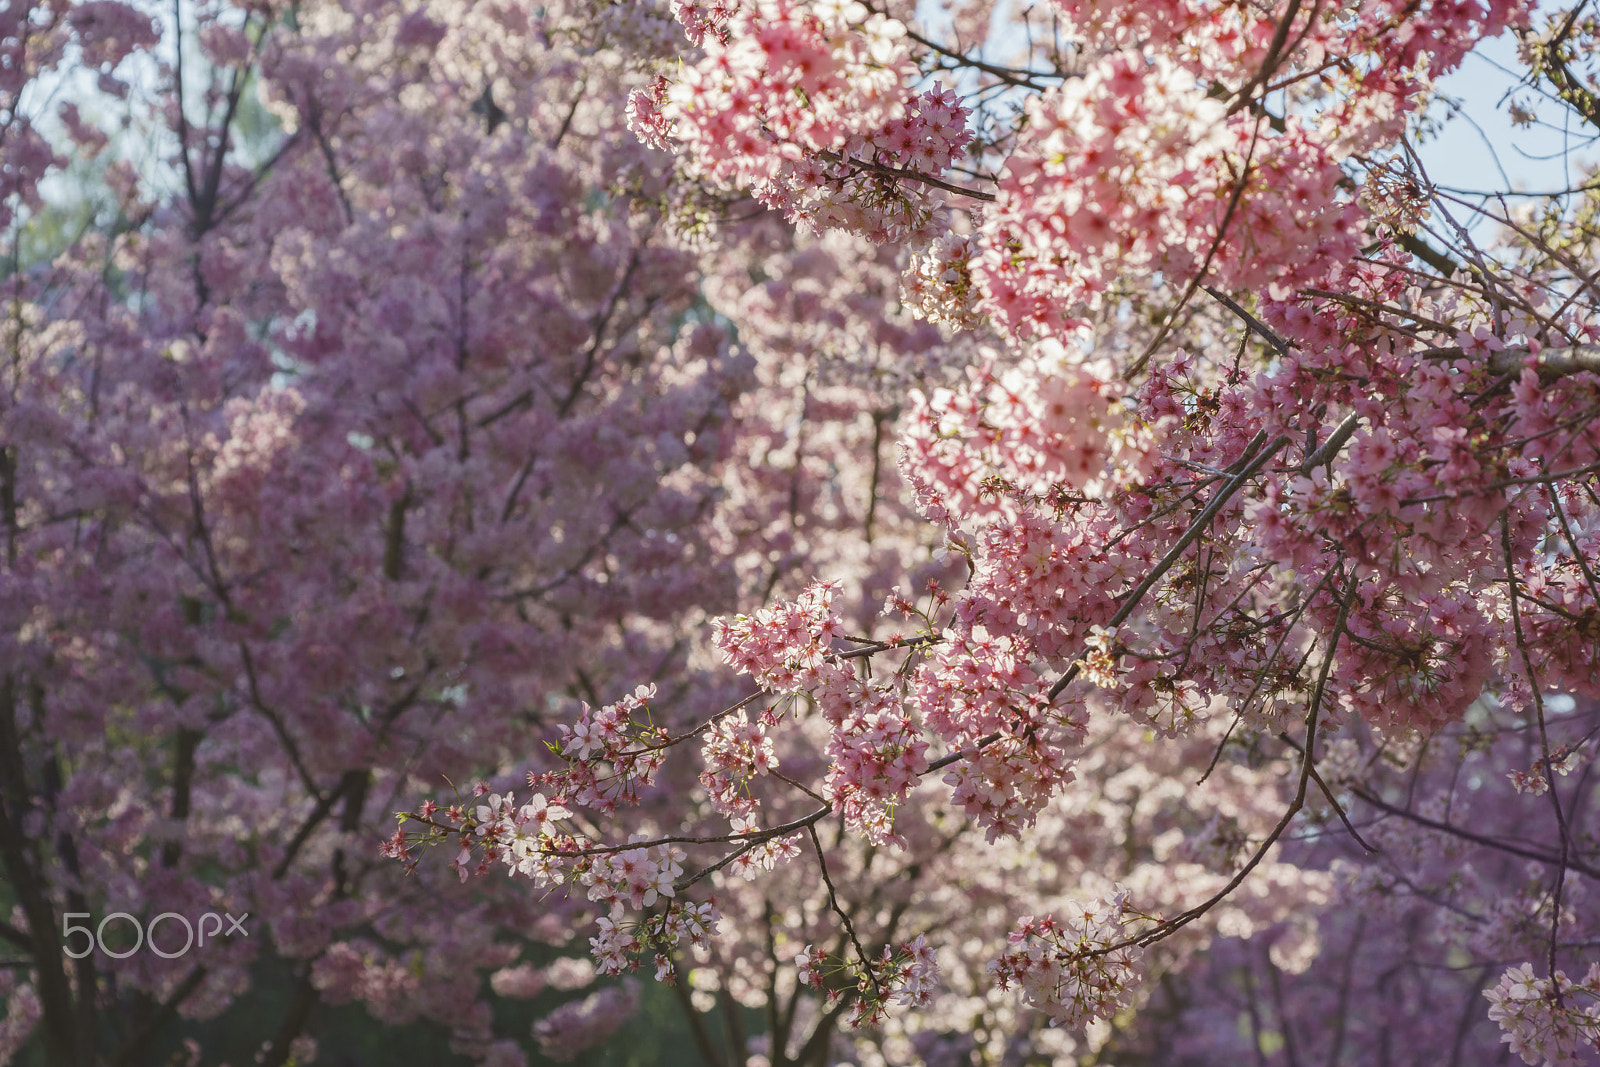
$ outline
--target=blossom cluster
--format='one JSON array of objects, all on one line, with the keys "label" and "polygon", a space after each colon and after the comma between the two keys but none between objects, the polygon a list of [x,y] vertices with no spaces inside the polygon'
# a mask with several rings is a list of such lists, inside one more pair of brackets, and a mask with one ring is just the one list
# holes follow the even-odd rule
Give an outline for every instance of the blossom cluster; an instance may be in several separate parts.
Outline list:
[{"label": "blossom cluster", "polygon": [[702,951],[717,931],[721,916],[715,904],[709,901],[700,903],[676,902],[662,911],[641,920],[622,920],[615,914],[596,919],[598,933],[590,939],[590,947],[602,974],[619,974],[636,968],[645,953],[652,953],[656,980],[672,980],[672,956],[683,944]]},{"label": "blossom cluster", "polygon": [[1550,779],[1547,770],[1563,777],[1570,775],[1582,762],[1584,745],[1580,743],[1561,746],[1551,752],[1548,758],[1541,760],[1539,765],[1530,770],[1515,769],[1507,773],[1507,778],[1518,793],[1526,793],[1537,796],[1546,794],[1550,787]]},{"label": "blossom cluster", "polygon": [[836,583],[815,583],[794,600],[752,614],[714,620],[712,637],[726,662],[740,673],[750,673],[765,690],[791,692],[811,686],[831,649],[832,639],[840,633],[840,618],[830,609],[838,590]]},{"label": "blossom cluster", "polygon": [[752,722],[746,712],[742,711],[720,718],[707,730],[701,756],[706,768],[699,774],[713,805],[720,813],[733,817],[747,817],[755,810],[756,802],[745,787],[756,775],[777,769],[778,762],[771,739],[760,721]]},{"label": "blossom cluster", "polygon": [[761,872],[774,870],[779,864],[795,859],[801,854],[800,834],[772,835],[765,833],[752,817],[734,817],[729,821],[733,833],[750,839],[740,847],[727,866],[729,874],[743,878],[747,882],[753,882]]},{"label": "blossom cluster", "polygon": [[1589,1054],[1600,1051],[1600,964],[1592,965],[1581,981],[1575,982],[1559,969],[1551,978],[1537,978],[1530,963],[1505,970],[1496,985],[1483,993],[1490,1003],[1489,1016],[1504,1031],[1502,1039],[1526,1064],[1568,1067],[1588,1061]]},{"label": "blossom cluster", "polygon": [[970,263],[978,247],[972,236],[947,234],[932,241],[925,247],[914,252],[902,278],[902,299],[907,308],[919,317],[955,329],[973,329],[982,323],[984,317],[974,308],[978,295],[972,281]]},{"label": "blossom cluster", "polygon": [[966,388],[915,395],[902,461],[927,518],[956,527],[1000,516],[1015,516],[1018,497],[1052,506],[1072,500],[1103,495],[1119,484],[1143,479],[1154,438],[1122,404],[1122,390],[1107,362],[1073,358],[1060,343],[1050,339],[1036,344],[1027,356],[1004,370],[991,363],[970,369]]},{"label": "blossom cluster", "polygon": [[940,981],[941,969],[933,949],[922,933],[897,947],[885,945],[880,956],[862,963],[838,958],[809,946],[793,958],[801,984],[826,992],[830,1000],[836,1000],[848,992],[854,997],[851,1014],[851,1026],[862,1026],[881,1021],[890,1003],[904,1007],[926,1007]]},{"label": "blossom cluster", "polygon": [[954,91],[937,82],[932,87],[915,96],[907,103],[905,116],[888,123],[873,135],[865,145],[854,149],[850,156],[873,164],[908,171],[915,175],[938,176],[962,157],[972,135],[967,125],[969,109],[962,105]]},{"label": "blossom cluster", "polygon": [[[840,655],[831,645],[843,622],[831,607],[836,588],[832,584],[816,583],[795,600],[755,614],[717,621],[715,639],[727,662],[754,675],[764,687],[780,691],[806,691],[832,730],[826,751],[830,765],[823,793],[848,823],[879,842],[894,839],[890,811],[918,781],[927,764],[928,741],[920,735],[895,688],[870,682],[859,673],[853,660]],[[760,728],[747,723],[749,732],[758,733]]]},{"label": "blossom cluster", "polygon": [[633,94],[628,106],[630,124],[648,143],[685,150],[691,174],[719,186],[747,189],[765,204],[818,228],[840,227],[871,235],[878,242],[900,240],[923,231],[932,216],[920,197],[902,188],[900,178],[937,177],[962,153],[971,136],[965,125],[968,112],[952,90],[936,85],[918,94],[906,87],[913,76],[902,23],[850,0],[748,0],[735,5],[679,4],[675,12],[705,55]]},{"label": "blossom cluster", "polygon": [[1009,936],[1010,950],[989,965],[989,971],[1001,988],[1018,987],[1029,1002],[1066,1026],[1080,1026],[1091,1021],[1109,1019],[1130,1005],[1141,978],[1138,966],[1141,953],[1137,947],[1127,943],[1125,925],[1129,915],[1126,890],[1121,888],[1108,899],[1069,908],[1062,919],[1022,917]]},{"label": "blossom cluster", "polygon": [[984,296],[979,307],[1019,336],[1075,336],[1088,324],[1113,282],[1129,273],[1155,273],[1185,281],[1210,268],[1230,287],[1261,287],[1307,276],[1353,250],[1354,213],[1336,192],[1343,174],[1324,148],[1291,118],[1281,135],[1268,130],[1260,117],[1234,115],[1190,71],[1163,56],[1149,62],[1134,53],[1112,53],[1063,86],[1028,101],[1027,142],[1009,157],[998,182],[999,202],[983,216],[980,254],[971,271]]},{"label": "blossom cluster", "polygon": [[614,811],[618,801],[636,802],[640,791],[650,786],[665,759],[666,730],[649,722],[649,703],[657,691],[654,685],[640,685],[631,695],[595,710],[582,701],[580,715],[570,724],[559,724],[559,754],[569,760],[566,770],[541,776],[534,783],[559,789],[574,802],[602,812]]}]

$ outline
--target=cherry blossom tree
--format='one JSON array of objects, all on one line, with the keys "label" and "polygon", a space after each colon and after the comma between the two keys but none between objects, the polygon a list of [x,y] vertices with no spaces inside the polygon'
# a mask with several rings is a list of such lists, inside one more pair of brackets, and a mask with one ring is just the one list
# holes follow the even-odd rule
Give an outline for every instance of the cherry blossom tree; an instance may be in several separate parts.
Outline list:
[{"label": "cherry blossom tree", "polygon": [[[1312,966],[1318,914],[1335,925],[1376,896],[1410,935],[1382,940],[1403,967],[1420,965],[1419,937],[1450,935],[1447,967],[1477,975],[1453,1043],[1457,1055],[1486,1017],[1528,1062],[1567,1062],[1600,1037],[1592,977],[1569,977],[1589,943],[1583,909],[1586,791],[1555,782],[1582,762],[1595,690],[1596,349],[1584,190],[1550,196],[1532,213],[1432,183],[1410,143],[1433,82],[1487,37],[1518,34],[1530,86],[1592,124],[1591,22],[1580,7],[1536,19],[1525,4],[1075,4],[1016,13],[975,2],[948,9],[773,2],[674,4],[690,46],[630,99],[632,127],[703,189],[749,196],[806,230],[842,230],[909,252],[904,302],[935,322],[997,336],[959,387],[913,393],[902,435],[901,472],[970,572],[957,591],[890,596],[881,628],[849,632],[826,581],[792,601],[718,623],[718,650],[761,691],[683,734],[647,724],[648,693],[585,714],[559,734],[568,767],[530,778],[536,801],[592,808],[650,788],[668,748],[698,744],[707,800],[730,821],[721,837],[650,829],[628,840],[501,802],[464,817],[495,859],[544,886],[579,884],[613,908],[593,943],[604,968],[620,971],[653,952],[664,975],[679,944],[711,935],[706,905],[667,896],[726,869],[828,858],[814,827],[831,820],[875,849],[910,849],[906,809],[927,789],[995,841],[1039,841],[1048,812],[1082,810],[1073,785],[1107,718],[1173,742],[1211,740],[1204,782],[1231,760],[1277,767],[1272,816],[1257,825],[1194,818],[1177,840],[1222,840],[1172,899],[1122,884],[1060,913],[1023,915],[985,967],[988,982],[1107,1048],[1106,1024],[1170,1049],[1171,1032],[1131,1021],[1158,977],[1183,970],[1157,946],[1252,926],[1226,913],[1278,862],[1325,875],[1271,954],[1272,1020],[1248,995],[1256,1054],[1297,1057],[1307,1004],[1283,999],[1280,975]],[[840,906],[841,944],[797,955],[799,974],[864,1023],[932,997],[941,960],[923,938],[861,937]],[[1334,1025],[1313,1036],[1329,1059],[1393,1047],[1388,1024],[1353,1032],[1351,990],[1368,976],[1353,944]],[[1519,817],[1487,834],[1457,824],[1455,791],[1484,789],[1482,753],[1499,760],[1491,791]],[[1353,858],[1295,832],[1319,812],[1342,823]],[[810,732],[818,774],[786,776],[787,746]],[[1171,992],[1171,1017],[1235,1011]],[[684,869],[680,846],[722,843],[722,858]],[[1409,1007],[1455,998],[1437,982],[1406,988]],[[462,833],[461,816],[428,820],[422,841]],[[817,805],[802,815],[770,798],[788,786]],[[1386,756],[1412,772],[1403,789],[1373,765]],[[1495,222],[1504,236],[1484,248],[1465,225]],[[1406,1036],[1420,1048],[1440,1047],[1421,1024]]]},{"label": "cherry blossom tree", "polygon": [[[11,178],[4,456],[6,671],[0,691],[5,889],[6,1055],[29,1036],[49,1064],[151,1063],[230,1008],[240,1036],[206,1055],[309,1062],[318,1014],[353,999],[384,1024],[431,1020],[469,1057],[497,1056],[486,977],[531,944],[564,942],[577,919],[507,893],[485,898],[405,876],[376,853],[392,811],[461,768],[528,758],[563,704],[653,675],[689,700],[704,690],[685,643],[709,610],[736,606],[744,558],[785,557],[793,536],[748,518],[815,501],[811,467],[746,455],[767,426],[756,368],[697,292],[697,257],[645,203],[664,169],[625,129],[622,103],[597,89],[642,32],[579,6],[533,17],[519,5],[174,7],[149,11],[112,3],[37,5],[11,13],[6,172]],[[92,227],[58,255],[23,263],[24,237],[51,205],[40,184],[77,154],[105,169]],[[185,950],[178,925],[212,913],[248,916],[242,934]],[[95,952],[64,931],[121,912]],[[58,79],[101,68],[100,97],[66,91]],[[255,984],[264,969],[285,975],[268,1017]],[[857,412],[813,413],[813,435]],[[730,463],[752,481],[740,495],[724,488]],[[272,137],[246,137],[263,112],[276,117]],[[150,945],[127,952],[132,922],[150,930]],[[905,343],[926,345],[935,329],[911,324]]]},{"label": "cherry blossom tree", "polygon": [[[1523,199],[1436,184],[1413,148],[1435,80],[1491,36],[1518,35],[1529,107],[1599,131],[1591,13],[1509,2],[894,4],[812,0],[135,4],[54,0],[8,14],[3,155],[9,256],[0,500],[7,535],[0,715],[0,899],[8,908],[0,1051],[55,1063],[312,1062],[331,1015],[350,1002],[398,1035],[429,1023],[460,1057],[501,1067],[583,1055],[651,997],[673,1000],[707,1064],[1081,1062],[1583,1062],[1600,1041],[1590,746],[1598,729],[1600,393],[1592,188]],[[188,952],[66,953],[63,921],[248,913],[247,932]],[[40,252],[55,180],[73,157],[101,174],[83,232]]]}]

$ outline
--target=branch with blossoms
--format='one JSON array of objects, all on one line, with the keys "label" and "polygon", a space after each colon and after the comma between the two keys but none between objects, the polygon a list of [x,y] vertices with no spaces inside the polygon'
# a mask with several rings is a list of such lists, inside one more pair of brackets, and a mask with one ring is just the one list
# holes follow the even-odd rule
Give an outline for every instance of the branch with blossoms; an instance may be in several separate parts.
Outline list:
[{"label": "branch with blossoms", "polygon": [[[848,665],[896,648],[927,649],[944,639],[930,632],[835,650],[840,620],[829,610],[835,587],[819,584],[792,604],[716,625],[727,662],[754,676],[763,689],[683,734],[671,735],[650,723],[650,686],[594,713],[585,705],[577,724],[559,727],[562,743],[551,748],[568,759],[567,770],[529,776],[529,785],[542,789],[523,807],[479,784],[473,792],[487,801],[469,811],[464,805],[406,813],[385,854],[415,864],[414,848],[459,839],[454,866],[463,881],[499,861],[543,887],[583,886],[590,901],[609,909],[591,943],[604,973],[621,973],[653,954],[658,976],[671,975],[670,954],[686,939],[696,947],[715,931],[715,902],[696,909],[677,898],[709,874],[726,868],[747,878],[798,856],[797,833],[809,835],[829,900],[855,950],[855,1025],[878,1020],[905,980],[928,981],[926,969],[906,971],[887,947],[881,961],[869,954],[837,900],[815,824],[833,814],[872,840],[894,841],[885,809],[862,802],[867,795],[880,803],[889,783],[900,797],[927,774],[991,755],[1002,740],[1026,750],[1036,748],[1053,695],[1041,694],[1030,714],[1007,700],[1007,726],[933,762],[921,758],[926,741],[872,746],[882,786],[868,787],[844,775],[857,768],[836,757],[823,795],[780,774],[768,730],[780,724],[772,706],[752,721],[744,710],[762,694],[806,692],[839,728],[858,713],[868,688]],[[1220,892],[1170,920],[1129,909],[1124,892],[1093,926],[1099,933],[1064,940],[1054,918],[1046,916],[1038,930],[1026,927],[1019,941],[1038,941],[1030,956],[1004,957],[994,973],[1040,997],[1047,985],[1064,998],[1040,1006],[1076,1023],[1104,1016],[1126,1001],[1138,979],[1136,951],[1169,937],[1225,900],[1262,861],[1303,805],[1312,762],[1304,756],[1297,796],[1265,840]],[[573,829],[568,801],[610,815],[620,798],[635,803],[660,768],[666,750],[701,737],[702,781],[714,809],[731,820],[731,833],[711,835],[636,834],[628,843],[603,844]],[[767,828],[756,824],[758,801],[742,787],[761,773],[789,784],[825,804],[798,819]],[[1222,503],[1287,443],[1248,451],[1235,476],[1190,526],[1195,536],[1213,520]],[[734,845],[724,856],[685,876],[681,845]],[[1314,748],[1317,716],[1333,655],[1329,648],[1308,717],[1306,752]],[[890,603],[903,614],[920,614],[929,630],[946,596],[937,589],[925,613],[900,597]],[[1124,621],[1155,582],[1149,576],[1126,595],[1113,624]],[[1088,967],[1098,978],[1067,980],[1056,972]],[[959,791],[973,779],[960,771],[944,779]],[[1043,946],[1049,945],[1051,981],[1041,979]],[[837,734],[832,753],[850,753],[854,745]],[[419,837],[406,834],[406,822],[429,826]],[[1144,931],[1123,932],[1136,919],[1155,924]],[[627,919],[660,904],[660,914]],[[898,773],[889,761],[910,759]],[[1336,449],[1348,433],[1328,442]]]}]

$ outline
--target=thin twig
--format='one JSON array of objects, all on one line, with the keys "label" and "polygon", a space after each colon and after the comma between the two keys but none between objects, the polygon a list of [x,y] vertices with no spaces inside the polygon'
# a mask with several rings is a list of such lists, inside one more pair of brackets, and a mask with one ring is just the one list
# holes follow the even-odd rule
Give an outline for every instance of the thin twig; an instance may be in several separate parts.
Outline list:
[{"label": "thin twig", "polygon": [[848,936],[876,993],[878,1002],[882,1002],[884,995],[878,976],[870,958],[861,943],[849,916],[839,904],[829,872],[826,859],[818,836],[813,825],[808,824],[806,828],[818,860],[820,872],[827,890],[830,906],[840,918]]}]

